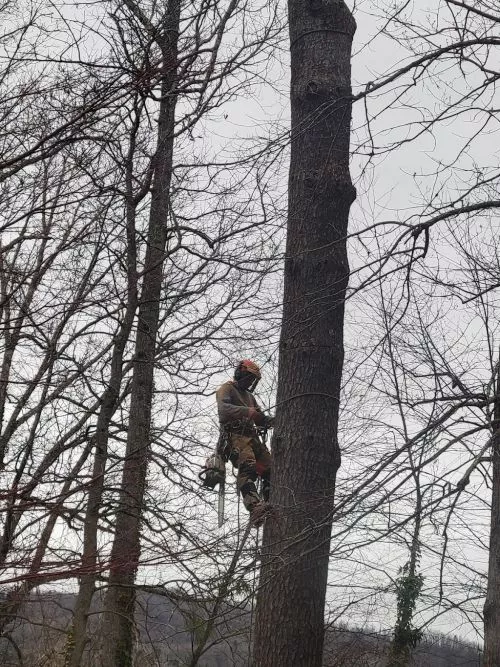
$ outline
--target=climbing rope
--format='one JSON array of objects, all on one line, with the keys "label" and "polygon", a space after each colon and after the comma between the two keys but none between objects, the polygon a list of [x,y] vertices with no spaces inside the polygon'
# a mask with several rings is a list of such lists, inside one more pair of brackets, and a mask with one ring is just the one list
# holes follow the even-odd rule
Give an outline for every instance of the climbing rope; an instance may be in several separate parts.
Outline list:
[{"label": "climbing rope", "polygon": [[251,667],[251,656],[253,637],[253,630],[255,598],[256,589],[257,569],[257,561],[259,552],[259,548],[260,526],[257,530],[255,544],[255,559],[253,571],[253,580],[251,594],[250,628],[249,632],[248,655],[247,667]]},{"label": "climbing rope", "polygon": [[[253,577],[250,597],[251,599],[250,617],[249,638],[247,650],[247,667],[251,667],[253,632],[257,575],[257,566],[259,558],[260,527],[257,527],[256,534],[254,552],[254,558]],[[240,535],[241,525],[241,497],[237,490],[237,534]],[[240,545],[237,550],[240,554],[243,550],[246,540],[250,532],[251,526],[250,519],[248,516],[248,523]],[[262,490],[262,479],[258,478],[256,481],[257,492],[260,497]]]}]

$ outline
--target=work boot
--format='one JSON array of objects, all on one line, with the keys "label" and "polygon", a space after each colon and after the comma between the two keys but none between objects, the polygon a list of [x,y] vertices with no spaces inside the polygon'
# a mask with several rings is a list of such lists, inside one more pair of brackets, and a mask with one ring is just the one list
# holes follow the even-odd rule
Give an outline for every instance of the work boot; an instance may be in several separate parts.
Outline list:
[{"label": "work boot", "polygon": [[272,511],[272,507],[269,503],[261,501],[255,504],[250,510],[250,522],[252,526],[256,528],[260,528],[268,517]]}]

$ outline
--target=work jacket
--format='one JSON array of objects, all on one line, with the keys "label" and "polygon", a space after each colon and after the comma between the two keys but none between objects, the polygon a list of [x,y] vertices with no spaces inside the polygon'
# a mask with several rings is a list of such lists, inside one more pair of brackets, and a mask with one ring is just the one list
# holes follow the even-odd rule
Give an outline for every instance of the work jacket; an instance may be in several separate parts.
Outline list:
[{"label": "work jacket", "polygon": [[216,393],[216,396],[220,425],[228,425],[236,423],[248,423],[252,428],[256,411],[261,412],[261,408],[259,407],[253,394],[246,390],[239,389],[234,381],[228,381],[220,386]]}]

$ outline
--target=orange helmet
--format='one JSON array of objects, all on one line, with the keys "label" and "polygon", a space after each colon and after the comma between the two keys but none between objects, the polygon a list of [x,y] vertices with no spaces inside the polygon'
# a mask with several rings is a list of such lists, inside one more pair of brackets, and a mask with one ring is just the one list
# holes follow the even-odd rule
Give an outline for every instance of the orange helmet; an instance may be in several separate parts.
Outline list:
[{"label": "orange helmet", "polygon": [[237,367],[236,371],[237,373],[248,372],[255,376],[257,379],[261,379],[261,372],[259,367],[254,361],[247,359],[243,359],[245,360],[240,361]]}]

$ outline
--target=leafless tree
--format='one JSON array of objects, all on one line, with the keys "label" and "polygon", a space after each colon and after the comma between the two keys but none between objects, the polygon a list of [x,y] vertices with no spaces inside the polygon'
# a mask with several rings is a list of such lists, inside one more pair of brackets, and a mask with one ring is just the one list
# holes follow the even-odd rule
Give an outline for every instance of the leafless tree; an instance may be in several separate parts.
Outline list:
[{"label": "leafless tree", "polygon": [[[89,72],[99,114],[88,114],[85,129],[71,129],[71,140],[44,140],[44,149],[31,149],[29,166],[22,151],[13,148],[12,165],[4,165],[5,223],[2,244],[2,328],[4,339],[2,375],[4,478],[3,587],[10,586],[2,608],[3,627],[12,622],[29,593],[41,584],[78,576],[81,584],[66,652],[69,663],[79,665],[86,642],[89,608],[97,583],[107,579],[109,552],[106,535],[115,534],[137,552],[139,539],[115,526],[115,517],[130,500],[137,505],[136,528],[143,522],[144,563],[154,563],[158,551],[165,563],[165,543],[153,535],[164,530],[183,534],[184,546],[170,556],[177,565],[190,541],[202,557],[207,547],[188,527],[195,517],[180,518],[178,502],[169,496],[170,507],[163,506],[165,484],[197,499],[188,467],[195,464],[206,445],[188,422],[195,419],[212,374],[227,365],[226,356],[264,334],[266,317],[274,318],[273,304],[263,306],[258,327],[245,318],[249,302],[258,299],[277,254],[279,220],[273,224],[267,204],[266,153],[259,147],[248,156],[215,160],[193,135],[197,123],[257,78],[260,54],[279,40],[281,27],[274,9],[266,5],[257,30],[245,32],[253,21],[244,4],[230,2],[221,14],[215,5],[183,8],[178,54],[169,53],[170,28],[161,9],[132,3],[118,7],[109,2],[106,12],[89,21],[64,20],[68,38],[87,28],[93,39],[68,43],[64,58],[46,63],[47,84],[58,85],[49,66]],[[140,499],[146,478],[122,449],[130,410],[137,409],[140,419],[131,421],[133,427],[149,428],[149,418],[137,404],[133,377],[143,365],[131,349],[142,342],[156,349],[146,366],[160,375],[153,399],[147,401],[155,419],[166,409],[145,440],[135,441],[135,453],[153,468],[160,484],[150,479],[146,501]],[[105,40],[113,33],[115,41],[108,59],[83,57],[96,35]],[[28,120],[20,92],[10,111],[20,137]],[[40,107],[31,106],[34,122],[42,133],[43,105],[39,96]],[[144,318],[151,307],[155,318],[156,343]],[[159,145],[155,149],[151,125],[160,113]],[[243,30],[241,43],[226,41],[226,30]],[[111,554],[112,580],[120,575],[116,548]],[[141,472],[141,479],[130,495],[126,477]],[[33,52],[33,69],[43,60],[41,50]],[[174,102],[180,97],[183,103],[174,124]],[[73,99],[60,93],[69,114]],[[19,66],[27,64],[28,55],[18,53]],[[115,621],[108,596],[108,623]],[[231,184],[220,174],[232,168]],[[170,260],[169,272],[162,278],[164,260]],[[74,88],[74,102],[81,101],[81,89]],[[47,524],[40,538],[37,528],[45,518]],[[122,498],[116,506],[117,490],[122,484]],[[77,546],[83,526],[82,554]],[[111,76],[117,76],[114,98]],[[201,149],[193,157],[193,141]],[[123,460],[125,483],[120,479]]]},{"label": "leafless tree", "polygon": [[[257,86],[268,56],[279,51],[281,23],[274,7],[251,7],[241,2],[181,4],[177,46],[166,28],[175,6],[133,1],[95,5],[84,14],[59,13],[52,3],[25,4],[18,14],[8,2],[1,5],[9,27],[2,43],[2,233],[0,263],[2,516],[2,628],[7,634],[35,587],[78,577],[79,591],[64,651],[67,665],[99,659],[93,622],[105,597],[109,635],[130,662],[133,658],[134,598],[147,592],[162,596],[191,618],[192,647],[182,656],[195,664],[230,632],[232,613],[247,618],[254,595],[255,546],[239,554],[237,573],[230,568],[242,527],[222,536],[203,527],[199,509],[211,503],[197,495],[193,471],[216,432],[206,397],[232,357],[258,344],[263,360],[270,358],[279,315],[273,271],[279,267],[283,212],[268,184],[286,154],[289,134],[229,150],[220,139],[220,123],[236,96]],[[437,1],[434,25],[406,2],[389,13],[381,3],[382,39],[392,39],[395,59],[353,91],[338,72],[337,49],[349,41],[354,25],[330,22],[323,5],[312,3],[310,34],[299,26],[300,12],[291,11],[292,113],[289,242],[285,265],[286,292],[280,363],[274,499],[279,511],[266,530],[256,639],[256,664],[279,664],[282,645],[315,646],[311,664],[319,664],[328,556],[330,561],[329,625],[363,613],[371,604],[384,604],[392,624],[398,564],[430,563],[415,616],[422,628],[454,608],[476,625],[486,581],[481,569],[465,562],[456,536],[482,532],[495,420],[497,247],[487,229],[498,206],[498,164],[478,162],[484,137],[496,121],[497,10],[490,2]],[[396,201],[397,217],[375,203],[370,221],[365,194],[389,159],[404,165],[404,151],[431,136],[439,147],[439,160],[415,176],[411,211]],[[306,640],[299,621],[286,622],[292,579],[304,580],[303,560],[318,557],[314,631]],[[337,474],[336,426],[342,358],[340,327],[347,270],[343,242],[351,249],[347,347],[339,431],[345,469]],[[351,101],[354,105],[352,152],[363,209],[354,207],[350,232],[345,227],[352,189],[345,177]],[[308,457],[294,442],[308,443],[309,423],[321,424],[322,456]],[[475,117],[463,141],[445,145],[446,125]],[[447,302],[483,332],[474,341],[459,327],[468,349],[458,339],[456,317]],[[376,561],[387,544],[397,556],[391,566]],[[460,271],[443,263],[442,248],[459,258]],[[372,581],[354,581],[366,559]],[[326,79],[333,72],[340,77],[328,100]],[[144,660],[162,660],[142,647]],[[475,228],[481,241],[460,232]],[[488,601],[495,598],[493,570]],[[322,368],[312,377],[309,362]],[[349,587],[338,581],[348,571]],[[341,174],[346,194],[336,187]]]},{"label": "leafless tree", "polygon": [[277,394],[277,422],[273,445],[273,484],[271,499],[275,512],[265,526],[253,662],[260,667],[283,664],[322,665],[324,608],[328,569],[328,557],[336,473],[341,461],[337,437],[339,398],[343,359],[343,317],[348,268],[345,242],[349,209],[355,195],[349,173],[350,105],[350,54],[356,23],[344,2],[305,5],[292,1],[289,5],[289,22],[291,46],[291,154],[283,319],[280,340],[280,361]]}]

